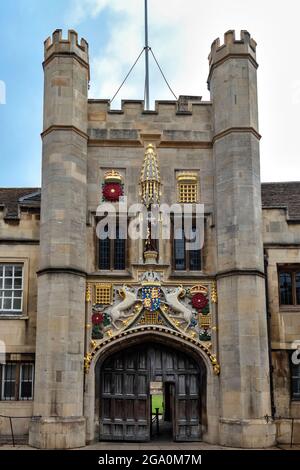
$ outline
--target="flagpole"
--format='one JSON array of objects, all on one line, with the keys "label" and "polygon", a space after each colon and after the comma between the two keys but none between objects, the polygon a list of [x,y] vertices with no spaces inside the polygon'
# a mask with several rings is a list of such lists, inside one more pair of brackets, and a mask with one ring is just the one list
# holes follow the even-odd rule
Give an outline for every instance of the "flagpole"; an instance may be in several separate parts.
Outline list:
[{"label": "flagpole", "polygon": [[148,9],[147,0],[144,1],[145,7],[145,110],[149,110],[149,55],[148,34]]}]

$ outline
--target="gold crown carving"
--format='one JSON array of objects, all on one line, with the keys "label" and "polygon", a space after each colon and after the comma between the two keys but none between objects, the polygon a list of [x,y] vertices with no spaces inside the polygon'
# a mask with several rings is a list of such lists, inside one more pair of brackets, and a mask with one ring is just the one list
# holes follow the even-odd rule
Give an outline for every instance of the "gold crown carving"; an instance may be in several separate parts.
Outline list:
[{"label": "gold crown carving", "polygon": [[200,285],[196,285],[194,286],[190,289],[190,293],[193,295],[197,293],[207,294],[208,292],[208,288],[206,286]]},{"label": "gold crown carving", "polygon": [[112,169],[112,170],[105,172],[104,178],[105,182],[116,182],[120,183],[122,182],[122,178],[121,174],[117,171]]},{"label": "gold crown carving", "polygon": [[141,283],[143,287],[149,286],[153,287],[151,286],[156,287],[154,286],[159,287],[161,286],[161,283],[157,281],[152,282],[146,281]]},{"label": "gold crown carving", "polygon": [[141,284],[143,287],[146,286],[161,286],[161,281],[159,280],[142,280]]},{"label": "gold crown carving", "polygon": [[195,172],[182,171],[177,174],[177,181],[180,182],[193,183],[197,183],[198,178],[198,174]]}]

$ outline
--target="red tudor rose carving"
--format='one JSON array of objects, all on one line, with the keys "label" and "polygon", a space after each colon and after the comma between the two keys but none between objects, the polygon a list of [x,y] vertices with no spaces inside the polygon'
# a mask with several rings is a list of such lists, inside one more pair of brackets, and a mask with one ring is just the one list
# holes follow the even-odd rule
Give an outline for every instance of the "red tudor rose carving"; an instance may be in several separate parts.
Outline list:
[{"label": "red tudor rose carving", "polygon": [[123,194],[123,189],[121,184],[117,183],[105,183],[103,187],[102,193],[105,200],[113,202],[119,200],[120,196],[124,195]]},{"label": "red tudor rose carving", "polygon": [[196,293],[192,298],[192,306],[198,310],[200,310],[206,307],[208,303],[208,299],[201,293]]},{"label": "red tudor rose carving", "polygon": [[94,313],[92,316],[92,324],[94,325],[98,325],[102,323],[104,319],[104,317],[103,313]]}]

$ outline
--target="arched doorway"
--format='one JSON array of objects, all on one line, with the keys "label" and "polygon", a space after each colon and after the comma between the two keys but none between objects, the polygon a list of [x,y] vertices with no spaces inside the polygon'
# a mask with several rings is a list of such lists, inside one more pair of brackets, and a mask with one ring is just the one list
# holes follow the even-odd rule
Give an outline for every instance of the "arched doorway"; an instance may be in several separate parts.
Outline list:
[{"label": "arched doorway", "polygon": [[140,441],[149,441],[152,436],[151,428],[153,404],[155,398],[155,388],[161,391],[163,405],[161,421],[169,431],[171,439],[179,441],[197,441],[202,439],[202,426],[205,413],[206,368],[202,361],[197,361],[188,353],[158,342],[147,341],[147,342],[125,348],[111,354],[96,369],[96,392],[99,398],[99,434],[100,440]]}]

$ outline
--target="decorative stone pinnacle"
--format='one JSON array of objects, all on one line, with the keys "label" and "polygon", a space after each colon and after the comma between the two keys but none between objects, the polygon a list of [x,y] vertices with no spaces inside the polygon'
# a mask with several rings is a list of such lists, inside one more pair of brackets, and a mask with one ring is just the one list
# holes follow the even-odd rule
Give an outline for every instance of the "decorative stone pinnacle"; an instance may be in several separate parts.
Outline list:
[{"label": "decorative stone pinnacle", "polygon": [[140,178],[140,195],[143,202],[147,208],[152,204],[159,204],[160,200],[161,192],[161,181],[157,156],[154,145],[149,143],[146,148],[143,165],[142,166]]}]

